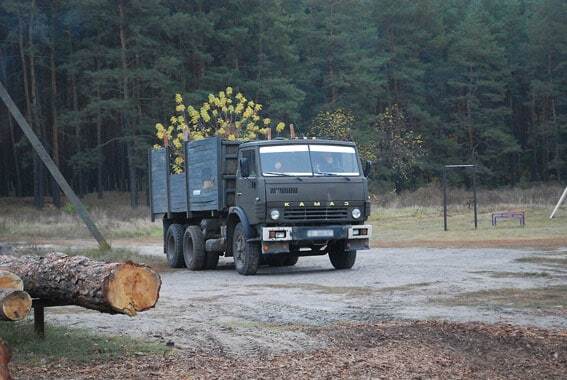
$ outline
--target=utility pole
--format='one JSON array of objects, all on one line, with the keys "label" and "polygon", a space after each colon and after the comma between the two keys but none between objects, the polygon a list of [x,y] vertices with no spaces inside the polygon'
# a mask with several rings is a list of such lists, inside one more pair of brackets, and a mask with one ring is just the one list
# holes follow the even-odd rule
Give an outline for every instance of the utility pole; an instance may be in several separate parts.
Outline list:
[{"label": "utility pole", "polygon": [[4,102],[12,115],[30,142],[32,146],[70,202],[73,204],[79,215],[93,236],[97,241],[101,249],[107,249],[111,248],[94,223],[85,207],[65,179],[55,163],[46,150],[28,123],[19,110],[2,83],[0,81],[0,97]]}]

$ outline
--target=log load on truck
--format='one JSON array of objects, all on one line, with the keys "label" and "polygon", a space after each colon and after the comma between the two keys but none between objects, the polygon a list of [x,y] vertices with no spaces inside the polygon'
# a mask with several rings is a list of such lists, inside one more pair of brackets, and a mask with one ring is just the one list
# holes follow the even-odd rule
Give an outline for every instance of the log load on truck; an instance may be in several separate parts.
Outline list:
[{"label": "log load on truck", "polygon": [[259,265],[284,266],[295,265],[301,256],[328,255],[335,269],[350,269],[355,263],[357,250],[368,249],[372,226],[365,223],[371,212],[367,185],[368,162],[363,166],[354,143],[319,139],[270,140],[241,142],[212,137],[183,143],[183,151],[185,166],[183,173],[171,174],[172,153],[169,148],[151,149],[149,153],[150,211],[152,220],[159,218],[163,220],[164,249],[169,265],[176,268],[185,266],[191,270],[215,269],[221,256],[233,257],[237,271],[245,276],[255,274]]}]

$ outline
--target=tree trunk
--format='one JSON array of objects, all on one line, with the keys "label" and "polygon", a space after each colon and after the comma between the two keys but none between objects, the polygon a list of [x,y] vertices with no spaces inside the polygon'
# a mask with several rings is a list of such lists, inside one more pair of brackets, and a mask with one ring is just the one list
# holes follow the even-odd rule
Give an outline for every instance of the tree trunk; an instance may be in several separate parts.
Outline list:
[{"label": "tree trunk", "polygon": [[22,279],[13,273],[8,271],[0,270],[0,289],[9,289],[24,290],[24,287]]},{"label": "tree trunk", "polygon": [[[97,149],[98,151],[97,178],[96,189],[97,187],[97,198],[102,200],[103,196],[103,170],[104,158],[102,150],[102,124],[101,111],[100,109],[97,111],[96,122]],[[96,89],[97,100],[100,102],[101,99],[100,86],[101,85],[97,84]],[[97,61],[97,71],[99,68],[98,59]]]},{"label": "tree trunk", "polygon": [[26,318],[31,310],[32,304],[32,300],[29,294],[24,291],[15,289],[0,289],[0,320],[7,321],[18,321]]},{"label": "tree trunk", "polygon": [[118,313],[133,316],[137,313],[154,307],[159,297],[159,292],[161,285],[161,280],[158,274],[148,267],[130,262],[122,263],[108,263],[100,262],[81,256],[68,256],[52,252],[44,257],[34,256],[15,257],[11,256],[0,256],[0,264],[23,279],[25,289],[33,298],[39,298],[63,305],[76,305],[106,313],[114,314]]},{"label": "tree trunk", "polygon": [[[119,35],[121,50],[121,63],[123,71],[123,79],[122,83],[123,87],[123,91],[124,107],[128,107],[129,98],[128,87],[128,78],[127,74],[128,66],[126,53],[127,47],[125,31],[125,26],[124,5],[122,0],[120,0],[118,4],[119,17],[120,23]],[[131,208],[137,208],[138,204],[138,199],[135,164],[133,154],[134,149],[133,148],[135,141],[134,139],[127,140],[126,152],[128,168],[128,173],[130,197]],[[130,129],[128,117],[126,108],[122,113],[122,125],[125,129],[124,134],[132,136],[135,135],[128,129]]]},{"label": "tree trunk", "polygon": [[[76,117],[78,118],[79,109],[78,100],[78,92],[76,80],[76,76],[75,72],[72,72],[71,77],[72,99],[72,106]],[[74,121],[75,131],[76,154],[81,153],[81,128],[79,119]],[[78,194],[81,198],[84,194],[84,185],[82,168],[77,166],[75,173],[77,177],[78,183]]]},{"label": "tree trunk", "polygon": [[[36,132],[43,144],[44,135],[43,130],[40,125],[39,109],[37,85],[34,48],[33,41],[33,32],[34,18],[36,10],[36,1],[32,0],[30,14],[30,19],[28,28],[30,73],[30,89],[32,109],[31,115],[36,129]],[[44,178],[45,178],[43,165],[37,154],[34,151],[34,204],[37,209],[42,209],[44,205],[44,199],[45,187]]]},{"label": "tree trunk", "polygon": [[[17,197],[22,196],[22,188],[20,167],[18,158],[17,154],[14,127],[14,121],[9,111],[7,114],[8,119],[9,135],[11,149],[14,168],[15,180],[15,194]],[[6,70],[5,57],[3,52],[0,48],[0,58],[4,61],[0,63],[2,78],[3,82],[8,86],[8,78]]]},{"label": "tree trunk", "polygon": [[8,347],[5,342],[1,339],[0,340],[0,380],[12,380],[12,377],[11,377],[9,372],[8,365],[11,359],[11,353]]},{"label": "tree trunk", "polygon": [[[54,42],[52,42],[52,46],[50,48],[50,60],[51,82],[51,103],[52,125],[52,157],[57,166],[60,167],[59,152],[59,136],[58,119],[56,99],[58,95],[57,86],[57,80],[55,60]],[[52,186],[52,197],[54,205],[59,209],[61,206],[61,198],[59,188],[55,182],[56,181],[51,180]]]}]

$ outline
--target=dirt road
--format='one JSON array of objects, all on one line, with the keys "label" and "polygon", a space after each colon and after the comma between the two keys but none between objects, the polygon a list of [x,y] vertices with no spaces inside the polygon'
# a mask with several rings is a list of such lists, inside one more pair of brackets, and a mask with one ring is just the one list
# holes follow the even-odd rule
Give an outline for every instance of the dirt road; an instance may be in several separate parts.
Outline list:
[{"label": "dirt road", "polygon": [[[321,348],[325,342],[303,331],[305,327],[317,327],[336,322],[373,322],[404,319],[466,321],[502,323],[567,330],[567,250],[539,251],[498,249],[375,249],[359,253],[357,264],[351,271],[334,271],[326,257],[300,258],[299,263],[293,268],[262,268],[256,276],[243,277],[235,273],[231,259],[222,260],[216,271],[190,272],[183,269],[162,273],[163,283],[160,301],[155,309],[130,319],[124,316],[110,316],[73,307],[49,309],[46,320],[67,325],[93,328],[100,332],[112,334],[126,334],[163,342],[174,341],[177,348],[224,354],[277,353]],[[160,254],[159,246],[139,246],[139,251],[144,254]]]}]

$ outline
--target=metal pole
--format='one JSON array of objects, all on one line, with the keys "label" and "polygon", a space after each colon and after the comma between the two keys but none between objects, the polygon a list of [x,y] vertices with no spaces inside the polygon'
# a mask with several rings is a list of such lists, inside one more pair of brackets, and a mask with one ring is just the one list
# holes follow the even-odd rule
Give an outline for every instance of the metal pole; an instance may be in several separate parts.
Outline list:
[{"label": "metal pole", "polygon": [[57,183],[69,200],[74,206],[77,212],[93,236],[97,241],[101,249],[108,249],[111,247],[99,231],[85,208],[80,200],[65,179],[55,163],[50,156],[28,123],[25,119],[1,82],[0,83],[0,96],[6,105],[8,109],[28,139],[40,158],[43,162]]},{"label": "metal pole", "polygon": [[444,218],[444,231],[448,231],[447,220],[447,171],[445,167],[443,169],[443,198]]},{"label": "metal pole", "polygon": [[552,219],[559,208],[564,201],[567,197],[567,187],[566,187],[563,193],[553,211],[549,218],[550,219]]},{"label": "metal pole", "polygon": [[474,166],[473,169],[473,183],[474,211],[474,219],[475,229],[477,229],[478,225],[477,205],[477,197],[476,178],[476,166]]}]

